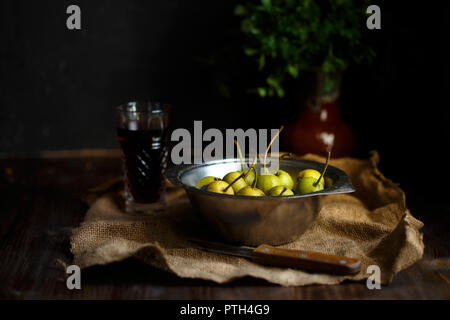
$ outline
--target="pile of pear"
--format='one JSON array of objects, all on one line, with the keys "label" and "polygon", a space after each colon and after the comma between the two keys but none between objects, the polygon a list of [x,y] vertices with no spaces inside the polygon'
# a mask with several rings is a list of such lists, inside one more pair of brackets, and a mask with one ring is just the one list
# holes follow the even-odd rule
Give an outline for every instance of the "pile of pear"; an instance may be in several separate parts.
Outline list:
[{"label": "pile of pear", "polygon": [[[322,173],[312,169],[306,169],[298,172],[295,181],[289,173],[278,168],[277,172],[272,174],[267,171],[266,164],[267,155],[272,144],[283,129],[283,125],[270,142],[266,150],[262,163],[262,173],[258,175],[255,168],[257,156],[251,165],[245,170],[241,149],[237,140],[235,140],[238,150],[241,163],[241,170],[227,173],[222,179],[212,176],[207,176],[200,179],[196,185],[197,188],[211,192],[230,195],[249,196],[255,197],[268,196],[278,197],[283,196],[291,196],[297,194],[306,194],[320,191],[332,185],[332,180],[328,178],[324,178],[330,159],[330,152],[328,152],[327,160]],[[324,181],[328,181],[327,185]]]},{"label": "pile of pear", "polygon": [[258,175],[253,165],[245,170],[229,172],[221,178],[210,176],[202,177],[195,186],[199,189],[222,194],[259,197],[262,196],[271,196],[275,197],[286,196],[291,196],[297,194],[306,194],[320,191],[331,186],[333,182],[330,177],[324,177],[323,173],[313,169],[306,169],[298,172],[295,179],[287,172],[280,169],[275,174],[264,173]]}]

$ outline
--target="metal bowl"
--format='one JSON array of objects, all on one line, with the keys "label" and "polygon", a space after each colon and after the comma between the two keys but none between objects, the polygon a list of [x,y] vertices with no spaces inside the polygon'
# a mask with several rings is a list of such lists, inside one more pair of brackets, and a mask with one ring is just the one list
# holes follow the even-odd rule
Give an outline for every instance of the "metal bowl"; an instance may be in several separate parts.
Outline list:
[{"label": "metal bowl", "polygon": [[[199,190],[195,186],[198,180],[206,176],[215,176],[221,178],[229,172],[241,170],[241,164],[239,159],[225,159],[221,160],[211,161],[196,165],[181,165],[170,168],[165,175],[174,184],[184,188],[193,206],[213,229],[224,239],[231,242],[252,246],[263,244],[279,245],[296,240],[310,225],[314,220],[321,208],[324,196],[332,194],[350,193],[355,191],[348,176],[341,170],[329,165],[325,176],[333,179],[333,185],[321,191],[303,195],[297,195],[281,197],[258,197],[234,196]],[[289,159],[280,161],[280,169],[287,171],[294,179],[298,172],[304,169],[314,169],[321,172],[325,164],[304,160]],[[246,159],[246,163],[252,160]]]}]

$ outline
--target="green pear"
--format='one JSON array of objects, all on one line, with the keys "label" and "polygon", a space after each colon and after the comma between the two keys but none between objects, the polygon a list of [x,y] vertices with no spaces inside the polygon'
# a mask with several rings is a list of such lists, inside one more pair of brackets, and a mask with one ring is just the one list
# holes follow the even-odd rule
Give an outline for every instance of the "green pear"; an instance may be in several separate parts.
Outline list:
[{"label": "green pear", "polygon": [[252,185],[254,180],[255,180],[255,176],[251,169],[251,167],[245,170],[244,162],[241,149],[239,143],[237,139],[235,139],[234,142],[236,144],[239,155],[240,160],[241,164],[241,170],[238,172],[242,173],[246,173],[246,175],[244,177],[245,182],[250,186]]},{"label": "green pear", "polygon": [[281,183],[280,179],[275,175],[271,174],[263,174],[258,176],[256,187],[261,190],[265,193],[267,193],[273,188],[282,184]]},{"label": "green pear", "polygon": [[214,181],[216,181],[220,180],[219,178],[211,176],[207,176],[202,178],[197,182],[196,187],[196,188],[201,189],[202,187],[207,185]]},{"label": "green pear", "polygon": [[267,168],[267,156],[272,144],[282,131],[285,126],[281,126],[277,133],[274,136],[268,145],[264,154],[264,156],[261,161],[263,173],[256,177],[257,182],[256,187],[261,190],[266,194],[273,188],[282,184],[280,178],[274,174],[270,174]]},{"label": "green pear", "polygon": [[301,179],[297,181],[297,183],[294,190],[297,194],[306,194],[323,190],[324,188],[323,184],[319,183],[316,184],[317,180],[316,178],[310,177],[305,177]]},{"label": "green pear", "polygon": [[333,183],[333,179],[329,177],[325,177],[325,184],[326,188],[328,188],[332,186],[334,182]]},{"label": "green pear", "polygon": [[322,172],[318,177],[319,172],[313,169],[309,169],[301,171],[298,175],[299,180],[298,180],[294,191],[299,194],[305,194],[319,191],[323,190],[325,186],[325,182],[324,177],[330,161],[331,155],[330,150],[328,153],[326,162]]},{"label": "green pear", "polygon": [[248,173],[244,178],[245,182],[250,186],[252,185],[255,179],[255,175],[251,169],[251,168],[248,169],[244,171],[240,171],[243,172],[247,173],[248,170],[251,170]]},{"label": "green pear", "polygon": [[265,193],[261,190],[257,188],[251,186],[247,186],[243,188],[237,193],[237,195],[244,196],[265,196]]},{"label": "green pear", "polygon": [[265,196],[265,193],[261,190],[258,188],[256,188],[258,177],[256,173],[256,169],[255,169],[254,165],[252,165],[249,170],[253,170],[255,174],[255,178],[252,184],[252,185],[247,186],[240,190],[237,194],[237,195],[246,196],[257,196],[255,197],[261,196]]},{"label": "green pear", "polygon": [[270,190],[268,195],[271,196],[289,196],[294,195],[293,191],[285,186],[280,185],[275,187]]},{"label": "green pear", "polygon": [[[240,171],[234,171],[236,172],[231,172],[227,174],[223,177],[223,181],[228,182],[226,183],[230,184],[240,176],[242,175],[242,172]],[[247,186],[249,186],[248,185],[244,179],[244,177],[242,177],[233,183],[232,187],[235,193],[236,193],[241,189]]]},{"label": "green pear", "polygon": [[[316,181],[321,177],[321,173],[319,171],[312,169],[307,169],[300,171],[297,175],[297,180],[303,179],[303,178],[307,177],[311,177],[315,179]],[[322,184],[323,187],[325,184],[324,178],[322,177],[319,183]]]},{"label": "green pear", "polygon": [[207,185],[206,191],[223,194],[234,195],[234,192],[232,187],[229,186],[231,185],[224,181],[214,181]]},{"label": "green pear", "polygon": [[278,170],[277,174],[276,175],[280,180],[281,181],[281,185],[286,187],[288,189],[293,189],[294,185],[294,182],[290,174],[283,170]]}]

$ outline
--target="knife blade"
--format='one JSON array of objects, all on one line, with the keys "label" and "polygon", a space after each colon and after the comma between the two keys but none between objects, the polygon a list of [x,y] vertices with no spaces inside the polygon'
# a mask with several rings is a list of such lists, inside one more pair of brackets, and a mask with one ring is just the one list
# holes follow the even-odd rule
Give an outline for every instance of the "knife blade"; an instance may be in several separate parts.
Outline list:
[{"label": "knife blade", "polygon": [[358,259],[315,252],[308,251],[279,248],[264,244],[257,247],[258,248],[237,246],[221,243],[197,239],[188,240],[198,248],[208,251],[223,254],[237,256],[249,259],[256,263],[266,265],[277,267],[286,267],[300,269],[311,272],[332,274],[341,275],[347,275],[359,273],[360,269],[360,262]]}]

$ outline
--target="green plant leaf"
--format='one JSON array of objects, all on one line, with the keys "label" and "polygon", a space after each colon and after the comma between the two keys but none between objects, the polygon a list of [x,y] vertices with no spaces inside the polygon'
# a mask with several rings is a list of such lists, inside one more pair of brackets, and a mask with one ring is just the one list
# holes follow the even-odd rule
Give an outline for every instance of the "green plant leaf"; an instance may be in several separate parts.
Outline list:
[{"label": "green plant leaf", "polygon": [[284,89],[280,87],[281,88],[279,88],[276,90],[278,97],[283,98],[285,94],[285,93]]},{"label": "green plant leaf", "polygon": [[330,93],[334,85],[334,80],[329,76],[325,76],[324,83],[324,91],[328,93],[329,91]]},{"label": "green plant leaf", "polygon": [[[259,95],[264,97],[273,96],[283,97],[285,93],[285,82],[291,78],[298,78],[301,70],[305,68],[318,68],[324,72],[333,72],[344,68],[352,64],[366,61],[370,62],[374,55],[373,50],[365,44],[363,36],[363,27],[366,17],[367,1],[343,0],[270,0],[252,1],[242,0],[241,4],[235,7],[234,11],[236,15],[241,16],[241,29],[248,41],[245,50],[245,54],[253,59],[257,70],[263,73],[268,87],[257,90]],[[284,77],[287,73],[292,77]]]},{"label": "green plant leaf", "polygon": [[258,70],[260,71],[264,68],[265,64],[265,55],[261,55],[259,59]]},{"label": "green plant leaf", "polygon": [[257,92],[260,97],[265,97],[267,95],[267,91],[266,88],[262,87],[258,87],[260,88],[257,88]]},{"label": "green plant leaf", "polygon": [[298,77],[299,69],[298,65],[291,65],[291,64],[287,66],[287,70],[292,77],[296,78]]},{"label": "green plant leaf", "polygon": [[234,14],[237,16],[242,16],[246,15],[247,11],[245,7],[242,5],[237,5],[234,10]]},{"label": "green plant leaf", "polygon": [[258,50],[257,49],[249,48],[244,48],[244,53],[248,56],[252,56],[258,53]]},{"label": "green plant leaf", "polygon": [[261,0],[262,5],[266,8],[271,8],[271,0]]},{"label": "green plant leaf", "polygon": [[275,88],[280,88],[280,84],[279,84],[278,80],[271,76],[270,76],[266,78],[266,81],[269,86]]}]

